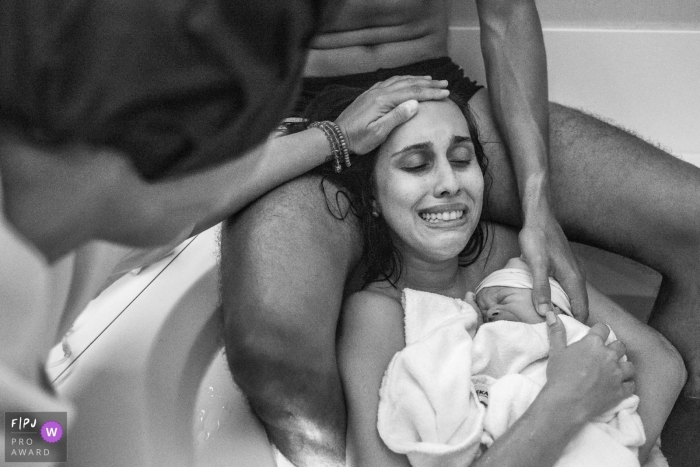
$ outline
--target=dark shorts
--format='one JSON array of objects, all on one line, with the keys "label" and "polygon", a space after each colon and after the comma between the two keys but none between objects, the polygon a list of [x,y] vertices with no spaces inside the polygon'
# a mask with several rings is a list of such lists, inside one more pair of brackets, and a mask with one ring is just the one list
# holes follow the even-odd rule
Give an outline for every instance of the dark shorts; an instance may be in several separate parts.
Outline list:
[{"label": "dark shorts", "polygon": [[477,91],[483,87],[466,77],[463,70],[448,57],[441,57],[394,68],[382,68],[372,72],[363,73],[332,77],[314,77],[304,78],[302,90],[294,109],[293,117],[301,117],[312,100],[327,87],[335,85],[354,87],[367,89],[376,83],[398,75],[429,76],[437,80],[449,80],[448,88],[451,92],[450,97],[462,105],[466,104]]},{"label": "dark shorts", "polygon": [[305,61],[307,44],[320,21],[322,6],[332,0],[271,1],[243,0],[4,0],[0,1],[0,124],[4,131],[18,133],[30,141],[52,147],[80,143],[117,149],[125,153],[144,177],[151,179],[204,168],[236,156],[264,139],[284,115],[290,111]]}]

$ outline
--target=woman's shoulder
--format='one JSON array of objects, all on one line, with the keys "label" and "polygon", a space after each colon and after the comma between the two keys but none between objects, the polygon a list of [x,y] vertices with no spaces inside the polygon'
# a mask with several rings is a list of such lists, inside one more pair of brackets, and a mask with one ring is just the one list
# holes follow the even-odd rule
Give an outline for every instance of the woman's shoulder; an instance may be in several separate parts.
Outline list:
[{"label": "woman's shoulder", "polygon": [[360,291],[356,292],[349,296],[346,302],[346,307],[356,310],[360,310],[371,311],[378,308],[381,310],[392,311],[397,309],[401,310],[401,291],[394,288],[386,288],[371,284]]},{"label": "woman's shoulder", "polygon": [[341,360],[346,362],[352,360],[353,356],[368,359],[362,361],[381,361],[382,372],[388,363],[388,359],[396,352],[402,349],[405,345],[403,330],[404,314],[400,299],[400,290],[397,299],[395,295],[379,288],[368,287],[349,296],[346,300],[343,309],[338,336],[338,347]]},{"label": "woman's shoulder", "polygon": [[370,324],[377,325],[394,323],[403,321],[403,309],[401,303],[401,291],[391,286],[386,287],[379,283],[371,283],[360,291],[354,293],[347,298],[344,307],[344,316],[343,318],[346,323],[360,321],[365,325]]},{"label": "woman's shoulder", "polygon": [[387,281],[380,281],[367,284],[359,293],[366,293],[366,297],[374,297],[379,300],[388,299],[392,300],[399,304],[401,303],[401,290]]}]

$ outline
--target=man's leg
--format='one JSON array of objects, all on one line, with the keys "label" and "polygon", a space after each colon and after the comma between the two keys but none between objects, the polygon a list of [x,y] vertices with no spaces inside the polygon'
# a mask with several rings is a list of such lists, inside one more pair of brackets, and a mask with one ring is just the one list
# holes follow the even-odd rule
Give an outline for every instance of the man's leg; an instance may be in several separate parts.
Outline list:
[{"label": "man's leg", "polygon": [[[287,183],[256,202],[227,223],[222,232],[222,289],[226,353],[235,380],[248,398],[254,411],[262,420],[272,441],[291,461],[300,466],[344,466],[345,444],[345,408],[336,362],[335,342],[336,328],[345,282],[361,254],[361,241],[351,216],[344,221],[336,219],[329,211],[318,177],[307,176]],[[329,205],[336,201],[335,190],[326,184]]]},{"label": "man's leg", "polygon": [[[673,465],[700,465],[700,452],[697,441],[700,434],[700,404],[696,398],[700,396],[700,169],[676,158],[628,133],[575,110],[551,103],[550,110],[550,172],[553,208],[569,239],[596,246],[636,260],[658,271],[664,278],[649,322],[675,345],[683,357],[689,374],[684,393],[668,421],[664,436],[664,449]],[[488,143],[498,140],[490,121],[486,92],[481,91],[471,102],[486,143],[484,147],[490,159],[494,182],[489,198],[490,216],[496,221],[512,225],[520,225],[519,206],[512,169],[500,143]]]}]

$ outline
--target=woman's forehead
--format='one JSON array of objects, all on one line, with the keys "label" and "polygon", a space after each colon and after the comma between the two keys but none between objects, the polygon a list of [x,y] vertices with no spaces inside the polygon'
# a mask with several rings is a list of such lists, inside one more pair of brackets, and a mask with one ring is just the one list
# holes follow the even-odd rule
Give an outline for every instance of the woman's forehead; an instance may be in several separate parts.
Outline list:
[{"label": "woman's forehead", "polygon": [[388,137],[384,146],[395,148],[406,145],[434,140],[441,137],[449,140],[454,136],[469,136],[469,129],[465,118],[459,107],[453,101],[447,100],[421,102],[415,116],[395,129]]},{"label": "woman's forehead", "polygon": [[425,127],[425,123],[429,126],[436,126],[440,125],[454,128],[459,130],[468,131],[467,122],[460,108],[452,101],[447,99],[436,101],[424,101],[419,104],[417,114],[411,119],[402,125],[409,128],[418,126]]}]

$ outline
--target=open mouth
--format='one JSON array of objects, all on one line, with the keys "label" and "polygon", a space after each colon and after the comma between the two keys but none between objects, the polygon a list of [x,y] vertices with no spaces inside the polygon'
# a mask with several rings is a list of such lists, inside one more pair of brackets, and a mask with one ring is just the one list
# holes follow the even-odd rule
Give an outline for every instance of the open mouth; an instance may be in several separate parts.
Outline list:
[{"label": "open mouth", "polygon": [[450,211],[429,213],[425,213],[419,214],[421,218],[429,223],[437,223],[444,222],[461,219],[464,215],[464,210],[456,210]]}]

